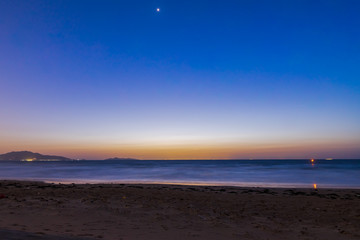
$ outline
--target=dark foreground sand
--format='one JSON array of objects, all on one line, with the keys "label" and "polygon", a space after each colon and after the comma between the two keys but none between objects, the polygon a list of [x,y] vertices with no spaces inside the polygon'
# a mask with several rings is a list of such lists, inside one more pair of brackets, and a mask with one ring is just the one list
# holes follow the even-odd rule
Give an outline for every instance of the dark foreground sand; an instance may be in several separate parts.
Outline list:
[{"label": "dark foreground sand", "polygon": [[263,239],[360,239],[360,190],[347,190],[321,189],[317,191],[310,189],[277,189],[222,187],[159,185],[112,184],[90,185],[69,185],[32,182],[0,181],[0,239],[34,239],[45,240],[106,239],[110,240],[149,239]]}]

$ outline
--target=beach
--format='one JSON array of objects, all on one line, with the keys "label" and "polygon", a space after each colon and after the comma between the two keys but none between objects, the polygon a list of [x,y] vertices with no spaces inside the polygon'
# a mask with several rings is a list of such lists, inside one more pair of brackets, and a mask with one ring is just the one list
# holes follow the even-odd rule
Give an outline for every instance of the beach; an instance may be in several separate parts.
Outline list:
[{"label": "beach", "polygon": [[249,188],[214,186],[198,186],[142,184],[60,184],[24,181],[0,181],[0,231],[1,239],[110,239],[251,239],[360,239],[360,189],[295,189]]}]

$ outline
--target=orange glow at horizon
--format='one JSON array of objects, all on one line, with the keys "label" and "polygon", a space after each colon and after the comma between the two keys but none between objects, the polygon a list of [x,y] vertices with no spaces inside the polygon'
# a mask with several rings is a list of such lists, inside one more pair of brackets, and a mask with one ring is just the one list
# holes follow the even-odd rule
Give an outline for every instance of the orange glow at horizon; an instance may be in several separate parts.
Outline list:
[{"label": "orange glow at horizon", "polygon": [[143,159],[167,159],[171,160],[182,159],[287,159],[291,158],[298,159],[310,159],[311,164],[315,164],[315,160],[312,156],[319,158],[326,158],[330,155],[334,158],[344,158],[349,152],[356,156],[358,153],[359,145],[356,143],[350,144],[347,142],[328,142],[318,143],[312,142],[274,143],[270,144],[264,143],[250,143],[196,144],[129,144],[80,143],[66,143],[56,142],[51,144],[47,143],[30,143],[16,142],[12,143],[0,141],[0,153],[27,150],[44,154],[53,155],[59,155],[76,159],[101,159],[115,157],[125,157]]},{"label": "orange glow at horizon", "polygon": [[316,189],[317,189],[317,184],[313,184],[313,188]]}]

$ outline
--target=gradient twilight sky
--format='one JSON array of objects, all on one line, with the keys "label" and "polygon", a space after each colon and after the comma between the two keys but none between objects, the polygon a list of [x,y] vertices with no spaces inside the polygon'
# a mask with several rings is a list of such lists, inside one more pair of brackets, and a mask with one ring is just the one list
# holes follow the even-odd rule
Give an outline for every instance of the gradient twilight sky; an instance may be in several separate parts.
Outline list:
[{"label": "gradient twilight sky", "polygon": [[205,0],[162,0],[94,1],[90,0],[44,1],[0,0],[0,153],[16,150],[26,150],[78,158],[134,157],[148,159],[250,158],[360,158],[360,1],[316,1]]}]

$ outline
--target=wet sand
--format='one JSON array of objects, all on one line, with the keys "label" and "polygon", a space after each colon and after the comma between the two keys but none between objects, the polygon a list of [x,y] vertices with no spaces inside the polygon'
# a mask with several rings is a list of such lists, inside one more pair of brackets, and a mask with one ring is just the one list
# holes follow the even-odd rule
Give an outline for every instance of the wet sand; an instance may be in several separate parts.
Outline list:
[{"label": "wet sand", "polygon": [[37,182],[0,181],[0,239],[23,239],[58,240],[103,239],[111,240],[146,239],[265,239],[360,239],[360,189],[293,189],[249,188],[214,186],[189,186],[142,184],[53,184]]}]

